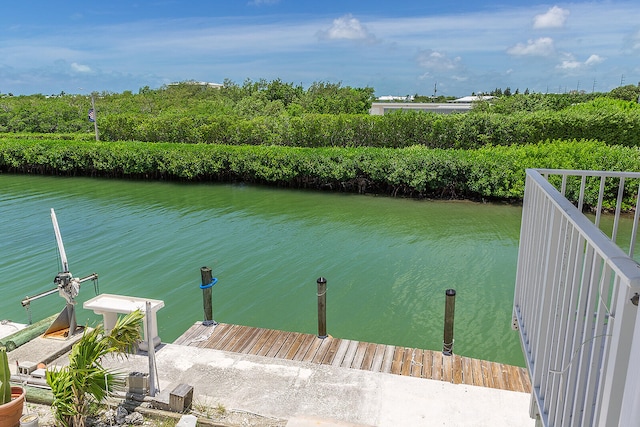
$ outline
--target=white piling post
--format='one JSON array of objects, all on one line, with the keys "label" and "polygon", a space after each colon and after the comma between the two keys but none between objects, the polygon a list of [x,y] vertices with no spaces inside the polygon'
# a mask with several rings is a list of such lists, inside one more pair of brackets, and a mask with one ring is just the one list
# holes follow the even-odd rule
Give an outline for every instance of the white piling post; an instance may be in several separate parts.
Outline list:
[{"label": "white piling post", "polygon": [[151,302],[146,300],[146,308],[145,317],[147,333],[148,358],[149,360],[149,396],[154,397],[159,390],[156,386],[156,374],[155,355],[155,351],[154,338],[150,332],[148,332],[152,330],[151,309]]}]

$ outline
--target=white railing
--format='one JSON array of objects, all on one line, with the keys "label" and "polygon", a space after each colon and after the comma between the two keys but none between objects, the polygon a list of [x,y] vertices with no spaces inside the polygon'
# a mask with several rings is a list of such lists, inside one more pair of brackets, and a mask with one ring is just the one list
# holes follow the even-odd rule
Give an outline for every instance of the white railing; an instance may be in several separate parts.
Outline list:
[{"label": "white railing", "polygon": [[[623,194],[640,194],[637,183],[640,173],[545,170],[527,170],[514,303],[514,328],[518,329],[532,384],[532,417],[538,417],[543,426],[625,426],[638,425],[640,396],[640,316],[636,316],[640,294],[640,266],[633,260],[638,214],[636,210],[627,254],[616,245]],[[618,184],[617,199],[610,208],[615,212],[612,229],[608,236],[599,229],[605,191],[613,180]],[[593,222],[582,213],[586,189],[596,185],[599,190]],[[576,199],[573,204],[564,196],[568,191]],[[559,191],[549,181],[555,182]]]}]

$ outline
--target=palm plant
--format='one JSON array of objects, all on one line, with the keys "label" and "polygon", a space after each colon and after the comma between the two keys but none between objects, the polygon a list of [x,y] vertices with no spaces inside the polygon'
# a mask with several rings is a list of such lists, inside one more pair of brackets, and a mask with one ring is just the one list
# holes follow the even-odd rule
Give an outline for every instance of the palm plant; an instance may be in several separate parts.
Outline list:
[{"label": "palm plant", "polygon": [[0,350],[0,405],[10,402],[11,398],[10,373],[8,363],[8,359],[6,351],[3,346]]},{"label": "palm plant", "polygon": [[49,370],[46,374],[46,379],[53,392],[54,399],[52,405],[55,415],[56,421],[66,427],[84,427],[91,404],[102,402],[105,397],[124,382],[124,373],[106,369],[102,364],[102,358],[110,353],[125,357],[134,347],[141,338],[140,327],[143,313],[138,310],[119,318],[111,333],[105,334],[102,325],[85,332],[83,336],[73,347],[69,357],[69,365],[57,370]]}]

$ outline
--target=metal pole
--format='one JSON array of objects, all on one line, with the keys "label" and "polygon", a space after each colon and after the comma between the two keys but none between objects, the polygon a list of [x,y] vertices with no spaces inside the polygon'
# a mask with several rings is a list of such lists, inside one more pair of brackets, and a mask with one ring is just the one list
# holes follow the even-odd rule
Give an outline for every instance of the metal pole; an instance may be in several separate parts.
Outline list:
[{"label": "metal pole", "polygon": [[447,289],[445,292],[445,310],[444,327],[443,350],[443,354],[449,356],[453,355],[454,333],[454,325],[455,303],[456,290],[452,289]]},{"label": "metal pole", "polygon": [[92,92],[91,95],[91,102],[94,115],[94,119],[93,124],[94,122],[95,140],[99,142],[98,122],[97,118],[98,119],[97,111],[95,108],[94,92]]},{"label": "metal pole", "polygon": [[155,352],[155,344],[152,336],[151,335],[152,326],[151,303],[150,301],[146,301],[146,307],[145,316],[147,336],[148,357],[149,365],[149,394],[152,398],[156,395],[156,391],[158,391],[156,387],[156,380],[155,373],[156,375]]},{"label": "metal pole", "polygon": [[323,339],[327,337],[326,320],[326,300],[327,280],[323,277],[317,278],[317,286],[318,308],[318,338]]},{"label": "metal pole", "polygon": [[204,319],[202,324],[206,326],[215,325],[218,323],[213,320],[212,299],[212,289],[213,285],[218,281],[212,278],[212,272],[211,268],[205,267],[201,267],[201,283],[200,287],[203,292],[203,297]]}]

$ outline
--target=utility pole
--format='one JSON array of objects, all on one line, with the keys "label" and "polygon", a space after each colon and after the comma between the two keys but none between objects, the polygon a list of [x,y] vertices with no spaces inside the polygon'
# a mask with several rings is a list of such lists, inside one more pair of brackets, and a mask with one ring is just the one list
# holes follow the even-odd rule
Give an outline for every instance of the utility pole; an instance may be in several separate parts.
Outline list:
[{"label": "utility pole", "polygon": [[94,96],[95,92],[91,92],[91,100],[93,115],[93,119],[95,135],[95,140],[99,142],[99,136],[97,118],[97,112],[95,108],[95,101]]}]

